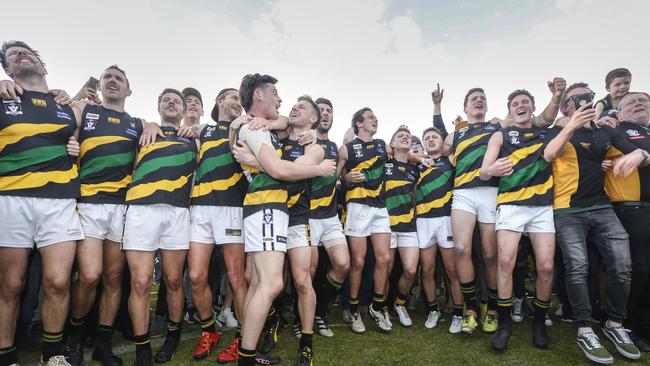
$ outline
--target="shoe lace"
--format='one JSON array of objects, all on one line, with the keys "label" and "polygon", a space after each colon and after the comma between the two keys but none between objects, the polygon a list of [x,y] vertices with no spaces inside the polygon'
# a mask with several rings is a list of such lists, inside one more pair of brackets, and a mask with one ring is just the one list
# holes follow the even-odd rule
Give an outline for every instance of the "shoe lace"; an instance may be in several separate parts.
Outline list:
[{"label": "shoe lace", "polygon": [[513,314],[520,315],[521,315],[523,302],[521,299],[515,298],[513,301]]},{"label": "shoe lace", "polygon": [[309,346],[305,346],[301,351],[301,356],[308,359],[311,357],[312,351],[310,347]]},{"label": "shoe lace", "polygon": [[601,348],[602,346],[598,338],[595,333],[588,333],[584,335],[584,336],[590,344],[592,348]]},{"label": "shoe lace", "polygon": [[460,324],[463,320],[463,317],[457,316],[453,316],[452,320],[452,324],[456,326]]},{"label": "shoe lace", "polygon": [[58,356],[53,356],[48,360],[47,365],[52,366],[65,366],[70,365],[66,360],[64,356],[62,355],[56,355]]},{"label": "shoe lace", "polygon": [[619,336],[623,343],[628,344],[629,344],[633,343],[630,338],[629,335],[629,330],[622,327],[617,327],[612,329],[617,333],[618,337]]},{"label": "shoe lace", "polygon": [[209,349],[211,345],[212,342],[210,333],[204,332],[203,332],[199,339],[198,338],[195,344],[195,349]]},{"label": "shoe lace", "polygon": [[224,352],[225,352],[230,355],[238,355],[238,351],[239,345],[238,339],[235,339],[230,345]]}]

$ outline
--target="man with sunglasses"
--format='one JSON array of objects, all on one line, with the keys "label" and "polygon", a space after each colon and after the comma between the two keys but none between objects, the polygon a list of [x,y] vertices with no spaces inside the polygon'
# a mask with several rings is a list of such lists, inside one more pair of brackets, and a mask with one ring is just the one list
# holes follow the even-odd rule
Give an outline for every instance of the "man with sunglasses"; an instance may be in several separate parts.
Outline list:
[{"label": "man with sunglasses", "polygon": [[603,328],[604,335],[611,340],[620,354],[630,359],[640,359],[640,353],[631,341],[622,323],[626,315],[626,304],[630,290],[631,276],[631,262],[628,235],[615,214],[604,189],[605,176],[601,168],[601,164],[613,147],[626,155],[614,161],[612,171],[616,175],[627,176],[638,167],[650,164],[650,154],[634,146],[619,132],[608,126],[599,126],[594,123],[596,115],[592,107],[593,93],[585,83],[577,83],[568,87],[561,98],[561,112],[571,120],[563,127],[557,126],[548,130],[550,141],[545,150],[545,159],[553,162],[554,194],[554,212],[558,246],[562,253],[566,274],[567,291],[578,330],[577,343],[589,360],[602,364],[613,363],[613,357],[600,343],[591,326],[591,311],[587,282],[588,265],[586,240],[588,236],[602,256],[607,270],[607,288],[608,318]]}]

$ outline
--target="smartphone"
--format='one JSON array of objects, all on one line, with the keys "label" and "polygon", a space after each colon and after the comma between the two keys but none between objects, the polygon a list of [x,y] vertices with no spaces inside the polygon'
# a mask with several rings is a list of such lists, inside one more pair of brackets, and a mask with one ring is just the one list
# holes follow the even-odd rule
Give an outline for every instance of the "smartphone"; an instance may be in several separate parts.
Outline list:
[{"label": "smartphone", "polygon": [[576,110],[580,108],[580,107],[593,101],[593,98],[591,93],[586,93],[582,94],[576,95],[572,98],[574,101]]},{"label": "smartphone", "polygon": [[84,88],[88,87],[96,91],[99,83],[99,80],[91,76],[88,80],[84,85]]}]

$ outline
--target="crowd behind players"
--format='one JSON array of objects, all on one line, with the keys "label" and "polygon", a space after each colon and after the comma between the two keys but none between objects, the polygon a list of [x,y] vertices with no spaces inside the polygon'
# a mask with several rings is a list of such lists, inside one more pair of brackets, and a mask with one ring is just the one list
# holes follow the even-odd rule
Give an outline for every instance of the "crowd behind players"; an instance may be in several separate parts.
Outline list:
[{"label": "crowd behind players", "polygon": [[[508,116],[488,121],[486,92],[480,88],[469,89],[462,103],[467,118],[456,117],[452,133],[446,130],[440,107],[445,90],[433,90],[433,124],[416,137],[406,126],[383,127],[394,131],[389,142],[374,138],[380,122],[370,107],[358,110],[340,147],[327,137],[333,123],[333,103],[325,98],[299,97],[287,117],[278,115],[281,99],[273,76],[256,74],[245,75],[239,88],[223,88],[218,94],[208,122],[202,121],[204,109],[201,93],[193,88],[163,90],[156,101],[161,123],[148,122],[125,113],[125,100],[132,94],[126,72],[114,64],[102,71],[99,79],[91,78],[74,97],[47,85],[45,65],[37,51],[21,41],[4,42],[0,60],[9,80],[0,81],[0,226],[0,366],[17,364],[16,332],[33,314],[42,280],[42,365],[81,365],[87,336],[94,338],[92,358],[106,365],[122,365],[110,342],[117,323],[135,344],[135,365],[171,362],[179,343],[183,318],[202,329],[192,351],[195,359],[210,357],[220,338],[219,321],[238,328],[232,341],[216,356],[218,363],[277,364],[279,358],[270,354],[277,342],[288,287],[294,316],[293,331],[299,342],[295,365],[314,365],[314,331],[325,337],[335,336],[326,320],[333,301],[342,297],[343,317],[355,334],[367,331],[361,313],[370,317],[379,331],[390,332],[396,319],[404,328],[413,325],[409,314],[418,283],[426,309],[425,328],[435,328],[444,312],[451,310],[449,332],[472,334],[478,327],[491,334],[491,348],[505,352],[515,323],[531,316],[533,345],[548,348],[549,307],[554,288],[561,303],[555,314],[577,326],[576,343],[591,362],[612,363],[613,358],[593,328],[598,325],[611,346],[626,359],[639,359],[649,349],[650,329],[649,302],[650,228],[650,99],[647,93],[630,91],[631,73],[623,68],[610,71],[604,80],[608,95],[599,101],[586,83],[567,84],[561,77],[548,82],[550,101],[538,115],[534,96],[520,88],[507,98]],[[163,316],[167,324],[163,346],[152,356],[150,326],[150,295],[157,261],[163,265],[155,320]],[[213,311],[216,287],[227,296],[220,315]],[[530,305],[525,282],[528,276],[535,282]],[[226,277],[225,286],[219,284],[219,271]]]}]

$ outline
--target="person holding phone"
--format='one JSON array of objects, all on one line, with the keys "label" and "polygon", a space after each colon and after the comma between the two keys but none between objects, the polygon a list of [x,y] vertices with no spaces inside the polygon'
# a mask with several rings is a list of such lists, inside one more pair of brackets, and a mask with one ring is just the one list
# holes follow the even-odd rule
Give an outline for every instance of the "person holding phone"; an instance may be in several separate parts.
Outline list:
[{"label": "person holding phone", "polygon": [[566,269],[566,286],[577,329],[577,343],[589,360],[602,364],[614,362],[611,354],[603,347],[591,326],[591,311],[587,282],[587,272],[588,264],[586,239],[590,237],[603,258],[607,269],[607,279],[608,319],[603,328],[604,333],[612,342],[619,353],[630,359],[640,359],[639,350],[631,341],[622,323],[626,315],[626,304],[630,290],[631,276],[631,258],[627,233],[612,209],[612,205],[604,190],[605,176],[601,166],[611,148],[616,148],[625,155],[613,163],[612,172],[617,175],[627,176],[638,167],[650,164],[650,155],[632,144],[619,132],[608,126],[595,125],[596,112],[592,107],[593,93],[586,83],[577,83],[568,87],[561,98],[561,112],[571,120],[563,127],[557,126],[548,130],[550,141],[545,150],[545,160],[553,162],[554,194],[554,210],[557,244],[562,252],[564,265]]}]

